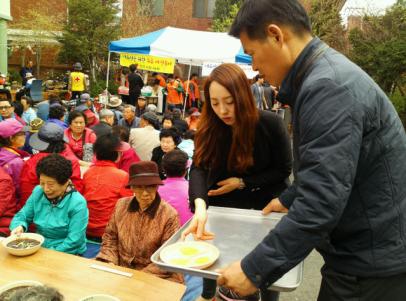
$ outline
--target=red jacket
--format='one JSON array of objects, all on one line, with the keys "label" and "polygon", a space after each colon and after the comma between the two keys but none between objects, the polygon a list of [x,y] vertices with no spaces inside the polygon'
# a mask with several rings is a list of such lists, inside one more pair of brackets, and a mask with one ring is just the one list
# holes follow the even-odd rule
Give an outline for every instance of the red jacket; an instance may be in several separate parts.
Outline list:
[{"label": "red jacket", "polygon": [[[83,139],[81,138],[77,140],[74,139],[70,128],[68,128],[64,132],[69,141],[69,145],[71,149],[77,158],[77,159],[82,160],[83,156]],[[84,141],[86,145],[86,143],[94,144],[96,140],[96,134],[90,129],[89,128],[85,128],[85,132],[84,133],[85,137]]]},{"label": "red jacket", "polygon": [[[38,161],[47,156],[51,153],[42,153],[42,152],[33,156],[25,162],[21,172],[21,199],[18,205],[18,210],[22,208],[31,194],[35,186],[39,184],[39,181],[36,174],[36,168]],[[81,173],[79,163],[76,157],[71,150],[67,144],[65,150],[59,154],[72,162],[72,174],[71,179],[77,191],[81,193],[83,192],[83,185],[81,177]]]},{"label": "red jacket", "polygon": [[129,169],[132,164],[140,161],[140,159],[137,154],[133,148],[130,148],[130,149],[122,153],[122,157],[121,158],[117,164],[117,167],[122,170],[128,173],[129,173]]},{"label": "red jacket", "polygon": [[13,181],[9,174],[0,166],[0,233],[4,234],[8,236],[10,234],[9,227],[11,221],[13,217],[17,211],[17,203]]},{"label": "red jacket", "polygon": [[104,234],[105,228],[115,207],[117,201],[121,198],[133,195],[132,191],[126,188],[129,177],[127,173],[117,168],[115,163],[110,161],[96,161],[86,172],[83,177],[83,182],[84,186],[83,195],[87,201],[89,213],[89,220],[87,228],[87,235],[93,237],[100,237]]}]

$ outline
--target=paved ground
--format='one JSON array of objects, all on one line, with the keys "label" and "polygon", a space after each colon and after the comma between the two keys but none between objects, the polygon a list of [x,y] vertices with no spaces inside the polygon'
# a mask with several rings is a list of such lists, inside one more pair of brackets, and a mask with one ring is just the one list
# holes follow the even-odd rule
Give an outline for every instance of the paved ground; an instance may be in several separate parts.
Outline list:
[{"label": "paved ground", "polygon": [[281,293],[279,301],[316,301],[320,285],[321,280],[320,269],[324,263],[323,259],[318,252],[314,251],[305,259],[304,270],[303,281],[299,288],[292,292],[286,293]]}]

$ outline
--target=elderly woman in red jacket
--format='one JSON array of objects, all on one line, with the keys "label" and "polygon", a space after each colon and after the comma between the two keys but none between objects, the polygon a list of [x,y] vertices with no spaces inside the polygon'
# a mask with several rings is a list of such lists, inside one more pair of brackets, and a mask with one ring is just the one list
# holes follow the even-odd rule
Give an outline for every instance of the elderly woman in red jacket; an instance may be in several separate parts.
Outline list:
[{"label": "elderly woman in red jacket", "polygon": [[94,149],[96,160],[92,166],[86,171],[83,177],[83,185],[84,183],[83,195],[87,202],[87,206],[89,210],[89,221],[87,229],[87,237],[90,241],[88,244],[88,249],[83,257],[92,258],[96,256],[99,250],[99,246],[107,224],[118,200],[123,197],[132,196],[133,192],[126,187],[129,179],[128,173],[119,169],[116,165],[123,153],[131,148],[129,144],[120,141],[120,138],[112,133],[108,133],[98,137],[94,145]]},{"label": "elderly woman in red jacket", "polygon": [[91,162],[93,158],[93,152],[92,147],[96,140],[96,135],[90,128],[86,128],[87,118],[83,112],[77,111],[71,111],[68,117],[69,128],[65,130],[65,136],[67,137],[69,145],[78,160],[82,161]]},{"label": "elderly woman in red jacket", "polygon": [[17,204],[14,186],[13,181],[11,177],[4,169],[5,168],[0,167],[0,236],[6,237],[10,234],[9,227],[11,221],[17,210]]}]

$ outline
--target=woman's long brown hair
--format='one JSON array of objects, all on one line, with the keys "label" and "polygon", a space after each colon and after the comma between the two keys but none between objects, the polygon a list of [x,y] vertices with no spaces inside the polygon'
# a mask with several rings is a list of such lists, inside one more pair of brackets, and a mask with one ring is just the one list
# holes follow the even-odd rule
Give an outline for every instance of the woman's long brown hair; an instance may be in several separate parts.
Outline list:
[{"label": "woman's long brown hair", "polygon": [[[242,173],[254,164],[253,155],[253,151],[256,127],[258,122],[259,116],[247,77],[241,68],[234,64],[222,64],[214,69],[204,84],[205,103],[202,112],[195,138],[195,145],[194,162],[197,166],[205,168],[219,168],[223,160],[227,158],[227,170]],[[212,108],[209,90],[211,83],[215,81],[227,89],[233,98],[234,102],[235,123],[232,128],[224,123],[215,113]]]}]

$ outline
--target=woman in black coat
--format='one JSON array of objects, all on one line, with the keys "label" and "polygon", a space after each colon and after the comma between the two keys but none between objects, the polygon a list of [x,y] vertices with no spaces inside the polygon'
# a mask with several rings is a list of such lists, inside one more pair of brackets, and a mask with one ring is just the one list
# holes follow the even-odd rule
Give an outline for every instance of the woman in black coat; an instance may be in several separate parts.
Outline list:
[{"label": "woman in black coat", "polygon": [[[195,214],[187,229],[183,233],[183,238],[191,232],[200,239],[212,239],[214,234],[205,231],[205,226],[207,219],[207,206],[212,205],[226,207],[263,210],[269,203],[275,204],[275,200],[287,186],[292,164],[291,142],[286,128],[282,119],[272,112],[262,111],[257,110],[248,80],[241,68],[234,64],[222,64],[213,70],[205,83],[204,89],[206,101],[202,113],[198,131],[195,136],[195,151],[190,175],[189,194],[189,203]],[[203,298],[211,298],[215,287],[215,282],[205,281]]]},{"label": "woman in black coat", "polygon": [[133,64],[129,66],[130,72],[128,75],[129,91],[129,103],[134,106],[136,106],[137,100],[141,93],[141,89],[143,88],[144,84],[144,83],[140,75],[136,72],[137,68],[135,64]]}]

